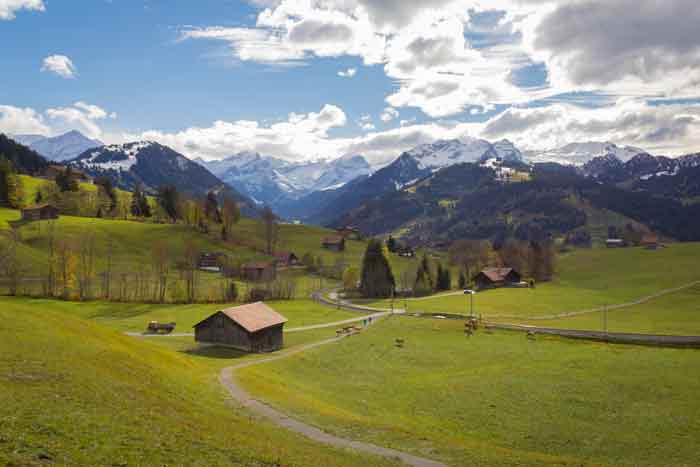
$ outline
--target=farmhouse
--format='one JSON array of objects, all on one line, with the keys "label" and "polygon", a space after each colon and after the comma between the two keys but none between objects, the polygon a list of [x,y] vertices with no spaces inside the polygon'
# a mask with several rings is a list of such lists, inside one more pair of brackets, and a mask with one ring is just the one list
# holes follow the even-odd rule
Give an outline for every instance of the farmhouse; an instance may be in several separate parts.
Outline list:
[{"label": "farmhouse", "polygon": [[242,275],[244,279],[253,282],[268,282],[274,280],[276,277],[276,270],[275,263],[265,262],[256,262],[254,263],[248,263],[243,265],[241,269]]},{"label": "farmhouse", "polygon": [[220,272],[222,268],[222,262],[225,256],[222,252],[204,252],[200,254],[198,262],[198,268],[202,270],[217,272]]},{"label": "farmhouse", "polygon": [[270,352],[281,349],[283,345],[283,327],[287,319],[262,302],[254,303],[220,310],[194,326],[195,334],[195,341],[200,343],[226,346],[247,352]]},{"label": "farmhouse", "polygon": [[485,289],[503,287],[518,285],[521,281],[521,276],[517,271],[512,268],[485,268],[472,279],[477,289]]},{"label": "farmhouse", "polygon": [[299,262],[299,258],[292,252],[284,251],[274,253],[275,261],[277,266],[284,267],[297,265]]},{"label": "farmhouse", "polygon": [[322,240],[322,247],[329,250],[334,251],[345,251],[345,238],[341,236],[334,236],[332,237],[327,237]]},{"label": "farmhouse", "polygon": [[58,219],[58,209],[52,205],[48,204],[38,204],[25,207],[21,210],[22,220],[27,221],[47,220],[52,219]]},{"label": "farmhouse", "polygon": [[361,232],[358,227],[352,226],[346,226],[336,230],[337,234],[342,237],[346,239],[357,240],[361,240],[363,236]]}]

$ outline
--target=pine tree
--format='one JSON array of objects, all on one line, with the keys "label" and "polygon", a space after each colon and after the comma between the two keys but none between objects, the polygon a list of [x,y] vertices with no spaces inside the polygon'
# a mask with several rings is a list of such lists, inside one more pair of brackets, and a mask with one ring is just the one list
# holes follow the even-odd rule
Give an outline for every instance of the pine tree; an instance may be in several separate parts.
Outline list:
[{"label": "pine tree", "polygon": [[460,272],[458,282],[458,287],[461,289],[465,289],[467,285],[467,279],[464,270],[460,270]]},{"label": "pine tree", "polygon": [[174,222],[181,217],[180,210],[179,193],[175,187],[171,185],[164,185],[159,188],[158,193],[158,201],[160,205],[173,222]]},{"label": "pine tree", "polygon": [[143,215],[141,208],[141,198],[142,194],[141,189],[141,185],[137,183],[132,194],[130,209],[130,212],[133,217],[142,217]]},{"label": "pine tree", "polygon": [[218,201],[215,193],[211,191],[207,193],[204,205],[204,214],[208,220],[217,223],[221,223],[221,216],[219,210]]},{"label": "pine tree", "polygon": [[424,254],[419,265],[416,275],[416,279],[414,287],[414,295],[421,296],[431,294],[435,288],[432,273],[427,255]]},{"label": "pine tree", "polygon": [[386,243],[388,248],[389,252],[395,252],[397,247],[396,242],[396,240],[390,235]]},{"label": "pine tree", "polygon": [[360,291],[364,297],[373,298],[379,298],[390,297],[394,290],[395,284],[395,280],[388,261],[383,251],[383,244],[378,240],[370,240],[363,259],[360,277]]},{"label": "pine tree", "polygon": [[8,180],[13,173],[12,163],[2,155],[0,155],[0,205],[9,205],[9,199]]}]

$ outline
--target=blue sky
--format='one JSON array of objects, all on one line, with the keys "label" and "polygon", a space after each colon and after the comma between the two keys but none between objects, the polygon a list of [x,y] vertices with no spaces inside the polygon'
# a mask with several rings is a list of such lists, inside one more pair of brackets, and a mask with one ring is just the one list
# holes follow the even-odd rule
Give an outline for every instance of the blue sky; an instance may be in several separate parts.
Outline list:
[{"label": "blue sky", "polygon": [[524,149],[546,149],[577,140],[609,140],[670,154],[700,150],[698,101],[700,44],[696,31],[700,10],[695,0],[678,0],[667,6],[653,0],[543,0],[539,2],[460,0],[260,0],[250,2],[225,0],[186,1],[90,0],[0,0],[0,43],[4,52],[0,78],[0,132],[56,134],[74,128],[110,143],[143,138],[157,139],[192,157],[219,158],[246,149],[292,159],[335,157],[352,151],[383,161],[414,145],[440,138],[509,138]]}]

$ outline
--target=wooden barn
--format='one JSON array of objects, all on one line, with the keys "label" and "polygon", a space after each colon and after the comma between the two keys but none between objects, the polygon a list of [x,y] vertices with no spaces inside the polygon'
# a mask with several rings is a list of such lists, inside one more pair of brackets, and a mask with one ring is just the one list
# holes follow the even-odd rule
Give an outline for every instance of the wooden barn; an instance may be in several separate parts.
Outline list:
[{"label": "wooden barn", "polygon": [[329,250],[336,251],[340,252],[345,250],[345,238],[341,236],[335,236],[331,237],[327,237],[322,240],[322,247]]},{"label": "wooden barn", "polygon": [[58,210],[55,206],[48,204],[38,204],[34,205],[28,206],[21,210],[22,220],[27,221],[49,220],[53,219],[57,219],[59,217]]},{"label": "wooden barn", "polygon": [[287,319],[262,302],[254,303],[220,310],[195,325],[195,341],[204,344],[218,345],[230,347],[247,352],[269,352],[280,350],[283,346],[283,327]]},{"label": "wooden barn", "polygon": [[281,251],[279,252],[275,252],[274,255],[276,264],[281,267],[294,266],[299,264],[299,258],[293,252],[285,251]]},{"label": "wooden barn", "polygon": [[243,278],[248,281],[255,282],[267,282],[275,280],[276,276],[276,268],[275,263],[269,262],[256,262],[254,263],[247,263],[242,266],[241,271]]},{"label": "wooden barn", "polygon": [[517,271],[512,268],[485,268],[472,279],[477,289],[485,289],[512,286],[517,285],[521,283],[521,276]]}]

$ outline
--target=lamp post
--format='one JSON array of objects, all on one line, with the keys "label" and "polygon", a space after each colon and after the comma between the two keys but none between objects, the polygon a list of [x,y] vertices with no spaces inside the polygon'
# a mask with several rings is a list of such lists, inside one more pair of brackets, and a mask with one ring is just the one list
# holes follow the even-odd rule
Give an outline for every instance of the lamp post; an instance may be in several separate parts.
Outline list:
[{"label": "lamp post", "polygon": [[464,294],[470,296],[470,315],[473,319],[474,315],[474,296],[477,292],[475,290],[467,289],[465,291],[464,289]]}]

